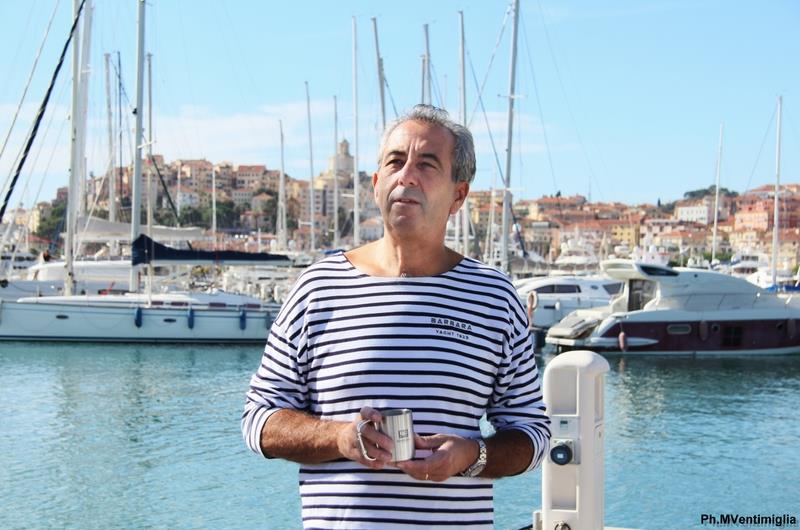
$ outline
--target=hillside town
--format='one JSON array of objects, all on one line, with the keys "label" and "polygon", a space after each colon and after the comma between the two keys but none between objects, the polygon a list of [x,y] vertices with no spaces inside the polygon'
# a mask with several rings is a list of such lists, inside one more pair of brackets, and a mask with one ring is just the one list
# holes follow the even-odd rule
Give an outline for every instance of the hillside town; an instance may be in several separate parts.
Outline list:
[{"label": "hillside town", "polygon": [[[712,252],[715,192],[714,187],[687,192],[683,199],[668,203],[627,205],[617,202],[593,202],[581,195],[557,195],[512,201],[515,250],[540,256],[551,264],[569,241],[579,241],[602,258],[619,253],[620,249],[657,248],[671,263],[682,264],[693,258],[709,258]],[[275,249],[280,170],[262,165],[239,165],[229,162],[214,163],[205,159],[167,161],[159,154],[144,161],[145,209],[151,196],[155,224],[212,227],[212,210],[216,210],[216,230],[196,245],[207,248],[247,250]],[[285,176],[287,235],[290,250],[310,250],[310,192],[313,188],[317,248],[332,248],[334,226],[339,226],[339,247],[352,246],[353,222],[353,159],[347,139],[341,141],[336,154],[329,157],[326,169],[316,176],[312,186],[308,180]],[[772,254],[774,207],[774,185],[764,185],[741,193],[720,189],[715,257],[725,259],[738,252]],[[29,211],[22,209],[10,211],[4,220],[26,230],[26,240],[31,250],[57,252],[67,190],[61,187],[52,201],[39,203]],[[499,235],[502,194],[488,190],[472,190],[469,196],[471,254],[482,258]],[[800,184],[787,184],[780,186],[778,256],[781,267],[797,270],[800,235]],[[360,241],[365,242],[380,238],[383,227],[372,194],[371,175],[360,171]],[[91,176],[84,184],[81,214],[109,218],[109,180],[106,176]],[[116,221],[129,221],[132,167],[116,168]]]}]

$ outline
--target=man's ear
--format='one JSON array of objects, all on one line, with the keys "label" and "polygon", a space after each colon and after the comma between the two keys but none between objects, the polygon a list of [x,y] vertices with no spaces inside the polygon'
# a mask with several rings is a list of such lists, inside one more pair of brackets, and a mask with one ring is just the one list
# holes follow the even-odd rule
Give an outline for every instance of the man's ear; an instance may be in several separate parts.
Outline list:
[{"label": "man's ear", "polygon": [[374,172],[372,176],[373,194],[374,199],[377,205],[378,201],[377,192],[376,186],[378,178],[378,171]]},{"label": "man's ear", "polygon": [[451,206],[450,211],[450,215],[454,215],[460,208],[466,199],[468,195],[469,191],[469,183],[461,181],[461,182],[456,183],[456,187],[455,191],[453,204]]}]

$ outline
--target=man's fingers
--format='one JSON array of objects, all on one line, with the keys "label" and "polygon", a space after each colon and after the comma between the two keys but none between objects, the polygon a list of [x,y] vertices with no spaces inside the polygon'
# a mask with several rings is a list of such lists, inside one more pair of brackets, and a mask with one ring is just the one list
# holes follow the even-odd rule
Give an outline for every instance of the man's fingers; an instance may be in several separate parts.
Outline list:
[{"label": "man's fingers", "polygon": [[400,462],[396,463],[396,466],[413,478],[422,481],[432,481],[439,482],[447,480],[451,476],[448,472],[447,467],[441,459],[435,459],[432,457],[424,460],[415,460]]},{"label": "man's fingers", "polygon": [[374,422],[378,422],[378,423],[382,421],[382,417],[379,411],[373,408],[368,406],[363,406],[360,411],[360,415],[362,419],[366,419]]},{"label": "man's fingers", "polygon": [[415,434],[415,447],[419,449],[436,449],[446,442],[448,438],[445,436],[439,434],[428,436],[420,436]]}]

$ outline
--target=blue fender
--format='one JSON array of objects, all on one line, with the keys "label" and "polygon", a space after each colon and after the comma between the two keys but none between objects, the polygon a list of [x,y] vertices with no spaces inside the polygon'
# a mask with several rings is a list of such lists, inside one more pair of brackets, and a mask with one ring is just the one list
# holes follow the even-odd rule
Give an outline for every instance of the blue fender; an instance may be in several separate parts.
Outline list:
[{"label": "blue fender", "polygon": [[247,325],[247,314],[245,309],[241,309],[239,313],[239,326],[241,330],[245,330]]},{"label": "blue fender", "polygon": [[138,306],[135,310],[134,315],[134,322],[137,328],[141,328],[142,324],[142,308]]},{"label": "blue fender", "polygon": [[193,329],[194,327],[195,317],[193,308],[190,307],[188,310],[187,317],[187,324],[189,329]]}]

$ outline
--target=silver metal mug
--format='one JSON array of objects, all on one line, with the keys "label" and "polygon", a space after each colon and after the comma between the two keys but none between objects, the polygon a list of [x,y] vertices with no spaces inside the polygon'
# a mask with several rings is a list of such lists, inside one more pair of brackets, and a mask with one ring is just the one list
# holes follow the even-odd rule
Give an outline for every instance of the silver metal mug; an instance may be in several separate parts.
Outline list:
[{"label": "silver metal mug", "polygon": [[392,451],[392,461],[395,462],[409,460],[413,458],[415,451],[412,412],[410,409],[389,409],[385,410],[381,410],[382,422],[376,425],[378,430],[392,439],[394,443],[394,447]]}]

